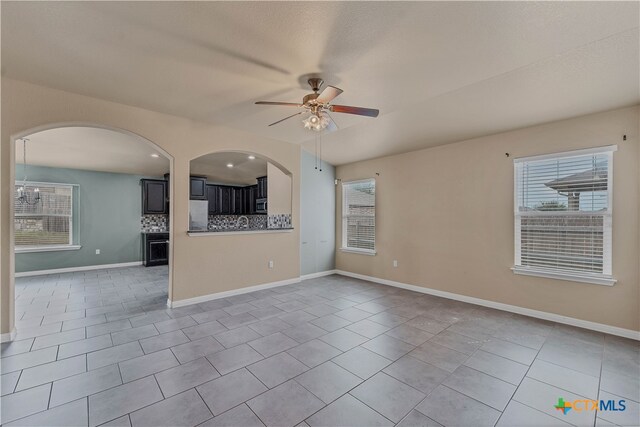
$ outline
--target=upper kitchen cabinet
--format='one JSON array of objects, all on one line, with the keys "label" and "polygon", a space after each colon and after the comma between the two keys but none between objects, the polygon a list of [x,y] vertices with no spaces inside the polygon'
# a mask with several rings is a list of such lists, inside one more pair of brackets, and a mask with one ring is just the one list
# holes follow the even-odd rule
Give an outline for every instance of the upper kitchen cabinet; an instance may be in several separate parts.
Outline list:
[{"label": "upper kitchen cabinet", "polygon": [[167,198],[168,190],[168,181],[163,180],[141,179],[142,191],[142,215],[153,214],[168,214],[168,202]]},{"label": "upper kitchen cabinet", "polygon": [[243,209],[245,214],[249,214],[252,215],[256,213],[257,185],[248,186],[243,188]]},{"label": "upper kitchen cabinet", "polygon": [[190,200],[207,200],[207,180],[206,176],[190,176]]},{"label": "upper kitchen cabinet", "polygon": [[244,211],[244,199],[243,195],[244,191],[243,187],[232,187],[233,200],[232,207],[232,215],[245,215],[247,212]]},{"label": "upper kitchen cabinet", "polygon": [[268,183],[268,178],[267,176],[257,177],[257,191],[256,198],[259,199],[263,199],[268,197],[268,188],[267,181]]},{"label": "upper kitchen cabinet", "polygon": [[221,195],[220,198],[221,202],[220,204],[220,208],[218,213],[222,215],[228,215],[232,213],[233,209],[233,202],[234,200],[232,187],[226,186],[219,186]]},{"label": "upper kitchen cabinet", "polygon": [[243,187],[212,184],[206,184],[207,191],[208,209],[209,215],[246,215],[255,213],[255,202],[256,186],[247,186]]},{"label": "upper kitchen cabinet", "polygon": [[208,211],[209,215],[216,215],[221,214],[221,207],[222,203],[221,198],[222,195],[220,186],[214,185],[206,185],[208,205]]}]

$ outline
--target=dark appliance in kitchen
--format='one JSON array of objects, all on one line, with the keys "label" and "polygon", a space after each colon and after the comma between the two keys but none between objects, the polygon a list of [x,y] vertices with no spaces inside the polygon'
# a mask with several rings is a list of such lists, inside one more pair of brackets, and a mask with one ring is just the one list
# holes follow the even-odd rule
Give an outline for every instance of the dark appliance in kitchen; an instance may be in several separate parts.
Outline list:
[{"label": "dark appliance in kitchen", "polygon": [[148,267],[151,266],[168,265],[169,247],[169,233],[163,232],[148,232],[143,234],[143,264]]},{"label": "dark appliance in kitchen", "polygon": [[256,199],[256,213],[261,214],[266,214],[267,212],[267,200],[266,198]]}]

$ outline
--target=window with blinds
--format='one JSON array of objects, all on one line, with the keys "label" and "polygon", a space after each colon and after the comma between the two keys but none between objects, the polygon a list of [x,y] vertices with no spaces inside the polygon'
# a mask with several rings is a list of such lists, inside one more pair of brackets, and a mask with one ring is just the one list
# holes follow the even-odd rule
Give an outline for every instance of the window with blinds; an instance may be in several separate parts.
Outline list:
[{"label": "window with blinds", "polygon": [[606,147],[557,154],[517,159],[514,162],[515,170],[515,266],[514,271],[518,273],[579,280],[603,284],[613,284],[611,252],[612,220],[612,164],[614,147]]},{"label": "window with blinds", "polygon": [[375,252],[375,180],[371,179],[351,182],[342,183],[343,207],[342,248],[346,250],[350,250],[373,253]]},{"label": "window with blinds", "polygon": [[73,209],[73,186],[64,184],[34,183],[27,182],[25,187],[30,203],[35,199],[35,187],[39,188],[40,201],[36,204],[20,203],[19,198],[19,190],[23,183],[16,184],[14,192],[15,208],[14,226],[15,230],[15,242],[16,248],[31,248],[72,245],[73,241],[72,233]]}]

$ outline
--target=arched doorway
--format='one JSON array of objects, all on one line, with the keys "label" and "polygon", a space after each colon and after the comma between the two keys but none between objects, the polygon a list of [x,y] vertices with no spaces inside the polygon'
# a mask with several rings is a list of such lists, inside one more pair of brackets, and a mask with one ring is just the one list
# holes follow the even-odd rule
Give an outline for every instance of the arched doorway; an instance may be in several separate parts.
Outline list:
[{"label": "arched doorway", "polygon": [[[104,315],[105,323],[122,315],[158,308],[165,304],[172,294],[172,217],[168,206],[164,223],[160,223],[169,236],[167,247],[167,266],[154,270],[139,266],[141,260],[131,256],[134,251],[143,257],[141,232],[147,225],[140,209],[141,187],[134,188],[130,185],[142,178],[164,179],[160,170],[172,176],[174,158],[147,138],[126,130],[98,124],[73,122],[49,124],[29,129],[11,136],[11,180],[26,190],[26,200],[21,200],[20,193],[10,199],[10,211],[14,225],[11,229],[11,315],[15,322],[11,338],[21,339],[20,329],[37,333],[36,327],[47,333],[46,326],[78,318],[83,311],[85,317]],[[20,298],[34,289],[27,288],[30,282],[52,291],[49,299]],[[32,150],[43,146],[44,134],[61,146],[38,155]],[[117,195],[116,202],[110,205],[98,188],[105,188],[114,176],[111,193]],[[41,308],[46,301],[46,311],[24,305],[29,299]],[[69,136],[78,133],[86,140],[83,145]],[[25,141],[28,155],[26,168],[20,162],[24,155]],[[165,163],[162,168],[149,169],[154,161]],[[84,278],[83,294],[72,295],[82,286],[79,277]],[[108,298],[89,297],[98,291]],[[138,218],[133,217],[133,204],[137,204]],[[125,241],[122,237],[122,229],[129,230]],[[107,277],[124,276],[119,278],[109,283]],[[130,209],[124,213],[122,202]],[[34,244],[45,243],[35,248],[29,248]],[[105,219],[111,226],[104,224],[99,218]],[[69,303],[64,305],[65,292]],[[109,286],[120,292],[109,291]],[[93,232],[101,227],[101,233]],[[38,196],[40,203],[33,202]]]}]

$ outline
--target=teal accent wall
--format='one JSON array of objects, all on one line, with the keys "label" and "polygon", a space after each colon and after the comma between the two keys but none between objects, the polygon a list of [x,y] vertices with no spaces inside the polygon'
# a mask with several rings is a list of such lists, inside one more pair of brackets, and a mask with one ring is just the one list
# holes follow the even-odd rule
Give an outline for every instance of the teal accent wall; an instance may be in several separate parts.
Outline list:
[{"label": "teal accent wall", "polygon": [[322,171],[315,169],[315,156],[301,149],[300,190],[300,226],[301,242],[300,257],[301,263],[300,270],[302,275],[326,271],[335,269],[335,199],[336,195],[335,182],[335,167],[323,162]]},{"label": "teal accent wall", "polygon": [[[141,192],[140,179],[146,177],[135,175],[33,166],[28,167],[28,181],[77,184],[74,191],[74,243],[82,246],[80,250],[25,253],[15,253],[15,272],[21,272],[106,264],[133,262],[142,260],[140,227],[141,211]],[[16,165],[16,176],[19,180],[23,175],[22,165]],[[96,249],[100,249],[100,255],[95,254]]]}]

